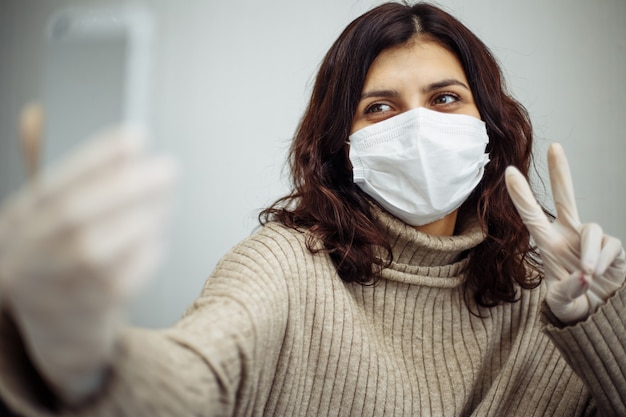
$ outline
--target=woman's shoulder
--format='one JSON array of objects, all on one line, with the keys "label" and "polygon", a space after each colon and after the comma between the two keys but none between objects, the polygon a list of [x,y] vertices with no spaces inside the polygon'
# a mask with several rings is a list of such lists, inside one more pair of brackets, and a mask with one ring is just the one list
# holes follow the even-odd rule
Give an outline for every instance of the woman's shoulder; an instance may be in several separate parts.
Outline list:
[{"label": "woman's shoulder", "polygon": [[303,279],[327,279],[335,276],[335,270],[332,262],[326,253],[310,251],[307,246],[308,231],[290,228],[278,223],[267,223],[259,228],[252,234],[237,244],[222,257],[207,280],[203,293],[209,293],[216,294],[216,287],[225,288],[230,295],[237,293],[236,287],[244,289],[238,297],[246,300],[250,295],[250,288],[256,288],[253,292],[273,295],[267,299],[274,298],[278,294],[285,294],[295,291],[305,290],[306,285],[302,286]]},{"label": "woman's shoulder", "polygon": [[289,227],[277,222],[268,222],[255,230],[252,234],[235,245],[223,258],[227,260],[237,259],[237,262],[279,266],[283,267],[288,264],[298,263],[310,259],[313,255],[309,249],[307,244],[310,240],[315,246],[315,240],[310,234],[309,229],[297,229]]},{"label": "woman's shoulder", "polygon": [[237,246],[259,246],[267,248],[269,250],[294,250],[299,252],[302,247],[306,248],[307,239],[310,239],[310,233],[308,229],[304,228],[295,228],[289,227],[279,222],[269,222],[260,226],[248,237],[239,243]]}]

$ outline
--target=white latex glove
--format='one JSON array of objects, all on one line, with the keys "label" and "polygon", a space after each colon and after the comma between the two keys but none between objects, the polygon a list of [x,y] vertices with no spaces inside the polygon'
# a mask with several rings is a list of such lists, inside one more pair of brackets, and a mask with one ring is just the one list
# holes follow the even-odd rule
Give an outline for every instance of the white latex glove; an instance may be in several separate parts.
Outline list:
[{"label": "white latex glove", "polygon": [[162,230],[171,204],[171,197],[176,171],[173,161],[166,157],[147,156],[143,150],[143,139],[138,132],[123,129],[106,132],[91,140],[46,174],[33,179],[0,207],[0,293],[3,299],[3,307],[13,318],[21,333],[32,361],[53,390],[68,403],[79,402],[99,387],[112,357],[120,329],[127,299],[150,274],[158,263],[164,241]]},{"label": "white latex glove", "polygon": [[621,243],[618,239],[604,234],[599,225],[592,223],[582,225],[579,219],[568,162],[561,146],[553,143],[548,150],[548,163],[552,190],[557,216],[554,222],[550,222],[536,201],[527,182],[521,173],[513,167],[508,167],[505,176],[508,191],[521,217],[533,238],[540,252],[544,265],[544,271],[548,289],[546,301],[555,316],[565,323],[572,323],[583,320],[592,313],[618,289],[623,285],[626,275],[625,253]]}]

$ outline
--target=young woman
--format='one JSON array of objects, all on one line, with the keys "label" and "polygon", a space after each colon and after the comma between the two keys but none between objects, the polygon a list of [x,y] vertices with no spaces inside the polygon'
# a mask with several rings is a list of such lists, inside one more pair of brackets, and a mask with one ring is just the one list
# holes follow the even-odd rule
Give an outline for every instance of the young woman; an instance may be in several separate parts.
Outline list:
[{"label": "young woman", "polygon": [[[177,325],[161,332],[122,328],[117,323],[118,299],[129,290],[121,284],[140,278],[153,253],[128,243],[150,235],[158,221],[145,221],[133,237],[109,237],[95,245],[93,236],[112,236],[109,226],[131,224],[138,219],[158,218],[159,205],[151,204],[153,216],[137,216],[146,198],[166,194],[171,175],[162,162],[145,157],[132,140],[106,137],[87,147],[36,189],[25,190],[3,209],[0,235],[18,234],[11,247],[0,245],[0,262],[5,315],[0,323],[0,394],[9,407],[23,415],[108,415],[357,416],[474,415],[479,416],[626,415],[624,252],[619,241],[603,234],[599,226],[579,224],[567,162],[559,145],[551,147],[549,159],[557,216],[551,223],[534,199],[526,181],[532,146],[531,126],[524,108],[506,93],[497,64],[483,43],[458,21],[433,5],[388,3],[353,20],[330,49],[321,66],[308,107],[295,136],[291,152],[293,192],[260,214],[264,227],[225,256],[207,281],[201,295]],[[86,207],[76,202],[95,189],[129,197],[111,206]],[[28,209],[43,202],[56,210],[37,228],[28,225]],[[36,268],[41,262],[25,262],[29,259],[63,259],[54,270]],[[118,191],[132,177],[142,193]],[[121,174],[110,181],[112,166]],[[531,234],[540,251],[529,245]],[[148,172],[145,183],[136,178]]]}]

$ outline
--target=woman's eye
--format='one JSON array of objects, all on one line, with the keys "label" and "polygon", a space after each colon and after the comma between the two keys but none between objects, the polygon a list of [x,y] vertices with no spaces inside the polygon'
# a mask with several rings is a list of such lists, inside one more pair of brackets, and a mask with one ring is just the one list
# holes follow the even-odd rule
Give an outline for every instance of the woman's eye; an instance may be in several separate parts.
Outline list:
[{"label": "woman's eye", "polygon": [[381,103],[375,103],[366,108],[365,112],[366,114],[386,112],[392,110],[391,106]]},{"label": "woman's eye", "polygon": [[452,94],[446,93],[447,94],[442,94],[435,97],[433,101],[433,105],[445,105],[453,103],[459,100],[457,96]]}]

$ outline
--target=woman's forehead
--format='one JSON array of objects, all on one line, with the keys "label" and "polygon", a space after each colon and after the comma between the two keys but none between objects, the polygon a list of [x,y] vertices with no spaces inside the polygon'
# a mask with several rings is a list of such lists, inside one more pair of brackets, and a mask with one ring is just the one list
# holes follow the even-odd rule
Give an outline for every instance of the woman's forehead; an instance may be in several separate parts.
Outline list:
[{"label": "woman's forehead", "polygon": [[402,44],[384,50],[375,58],[366,75],[365,86],[376,84],[384,84],[395,79],[403,79],[410,82],[430,83],[442,78],[456,78],[466,82],[465,73],[459,59],[446,48],[433,40],[416,37]]}]

